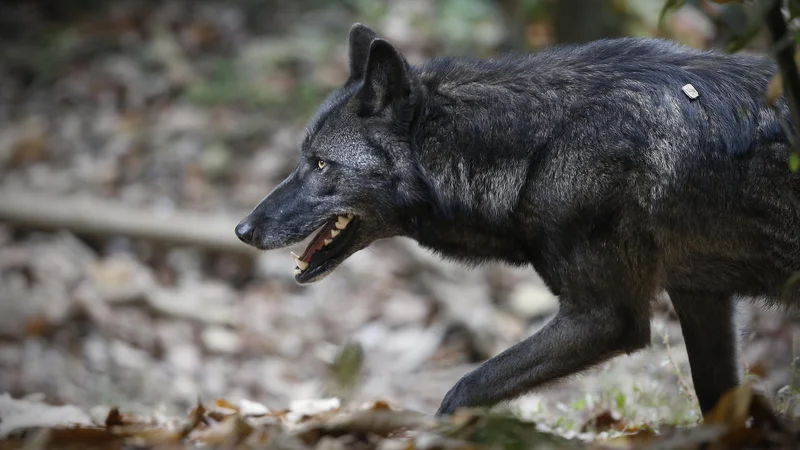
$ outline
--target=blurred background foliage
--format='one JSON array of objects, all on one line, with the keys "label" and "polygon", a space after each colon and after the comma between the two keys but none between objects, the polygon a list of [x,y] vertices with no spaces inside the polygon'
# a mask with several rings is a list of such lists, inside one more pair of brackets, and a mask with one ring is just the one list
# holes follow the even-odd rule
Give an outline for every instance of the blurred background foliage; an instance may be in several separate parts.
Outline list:
[{"label": "blurred background foliage", "polygon": [[[408,58],[414,62],[439,54],[475,54],[486,56],[505,51],[534,51],[558,43],[572,43],[617,36],[656,36],[670,38],[699,48],[721,47],[746,31],[753,8],[734,3],[722,5],[706,0],[693,0],[669,15],[659,28],[659,16],[664,0],[420,0],[398,1],[362,0],[232,0],[223,8],[238,13],[213,17],[219,3],[206,0],[172,5],[173,12],[154,17],[154,9],[163,10],[158,1],[145,1],[112,3],[96,0],[4,0],[0,16],[0,38],[13,45],[3,47],[1,56],[7,71],[19,79],[21,87],[46,85],[77,64],[99,54],[135,47],[135,56],[150,70],[168,69],[174,79],[174,95],[205,106],[233,104],[247,108],[269,109],[282,117],[304,117],[342,80],[341,65],[348,27],[356,20],[375,27],[399,46],[412,51]],[[756,39],[750,48],[763,48],[764,41]]]}]

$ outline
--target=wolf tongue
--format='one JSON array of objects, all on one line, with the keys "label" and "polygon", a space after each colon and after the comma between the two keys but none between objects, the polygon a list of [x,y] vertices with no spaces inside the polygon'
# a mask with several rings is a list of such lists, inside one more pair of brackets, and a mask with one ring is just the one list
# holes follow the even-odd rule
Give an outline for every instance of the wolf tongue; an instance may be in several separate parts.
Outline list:
[{"label": "wolf tongue", "polygon": [[330,237],[330,231],[334,226],[334,222],[328,221],[309,244],[308,246],[300,257],[301,260],[305,262],[310,262],[311,258],[316,251],[324,247],[324,240]]}]

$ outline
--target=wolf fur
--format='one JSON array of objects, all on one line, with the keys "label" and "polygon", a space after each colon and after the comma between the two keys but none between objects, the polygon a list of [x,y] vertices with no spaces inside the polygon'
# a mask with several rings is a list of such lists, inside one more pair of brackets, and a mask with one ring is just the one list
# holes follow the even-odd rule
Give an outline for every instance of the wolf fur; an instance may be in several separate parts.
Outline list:
[{"label": "wolf fur", "polygon": [[[790,277],[800,269],[800,176],[787,167],[790,148],[785,129],[794,129],[783,97],[772,107],[763,100],[777,66],[767,58],[699,51],[656,39],[624,38],[555,47],[533,55],[508,55],[487,59],[445,56],[412,67],[394,46],[364,25],[355,24],[349,35],[350,75],[344,86],[329,97],[309,124],[296,169],[238,225],[240,239],[263,250],[293,245],[341,214],[355,217],[348,241],[296,277],[301,284],[320,280],[349,256],[378,239],[406,236],[446,258],[474,264],[492,260],[533,267],[559,300],[559,312],[544,328],[465,375],[445,396],[437,414],[448,414],[460,407],[491,406],[624,353],[632,353],[650,344],[651,303],[666,290],[678,315],[687,347],[695,389],[703,412],[708,412],[724,392],[741,382],[734,311],[737,297],[762,298],[772,305],[792,306],[800,303],[800,291],[796,287],[782,293]],[[692,100],[681,89],[690,83],[700,95]]]}]

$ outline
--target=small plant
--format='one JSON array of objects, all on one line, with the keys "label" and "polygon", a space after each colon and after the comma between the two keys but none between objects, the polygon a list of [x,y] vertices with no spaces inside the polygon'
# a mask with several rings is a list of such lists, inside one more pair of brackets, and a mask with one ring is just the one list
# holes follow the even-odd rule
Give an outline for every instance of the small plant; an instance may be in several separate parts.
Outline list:
[{"label": "small plant", "polygon": [[790,383],[782,388],[777,393],[776,408],[780,415],[790,418],[796,418],[798,406],[800,406],[800,364],[798,364],[799,357],[796,352],[796,343],[793,339],[793,346],[792,353],[793,357],[790,365],[791,377]]}]

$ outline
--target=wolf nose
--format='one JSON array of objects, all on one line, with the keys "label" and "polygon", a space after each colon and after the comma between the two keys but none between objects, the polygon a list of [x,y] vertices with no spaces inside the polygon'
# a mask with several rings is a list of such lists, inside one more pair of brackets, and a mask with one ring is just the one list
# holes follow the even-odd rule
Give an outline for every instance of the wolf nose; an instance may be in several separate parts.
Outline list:
[{"label": "wolf nose", "polygon": [[254,234],[255,227],[248,222],[244,221],[236,225],[235,232],[238,238],[243,242],[247,244],[251,244]]}]

